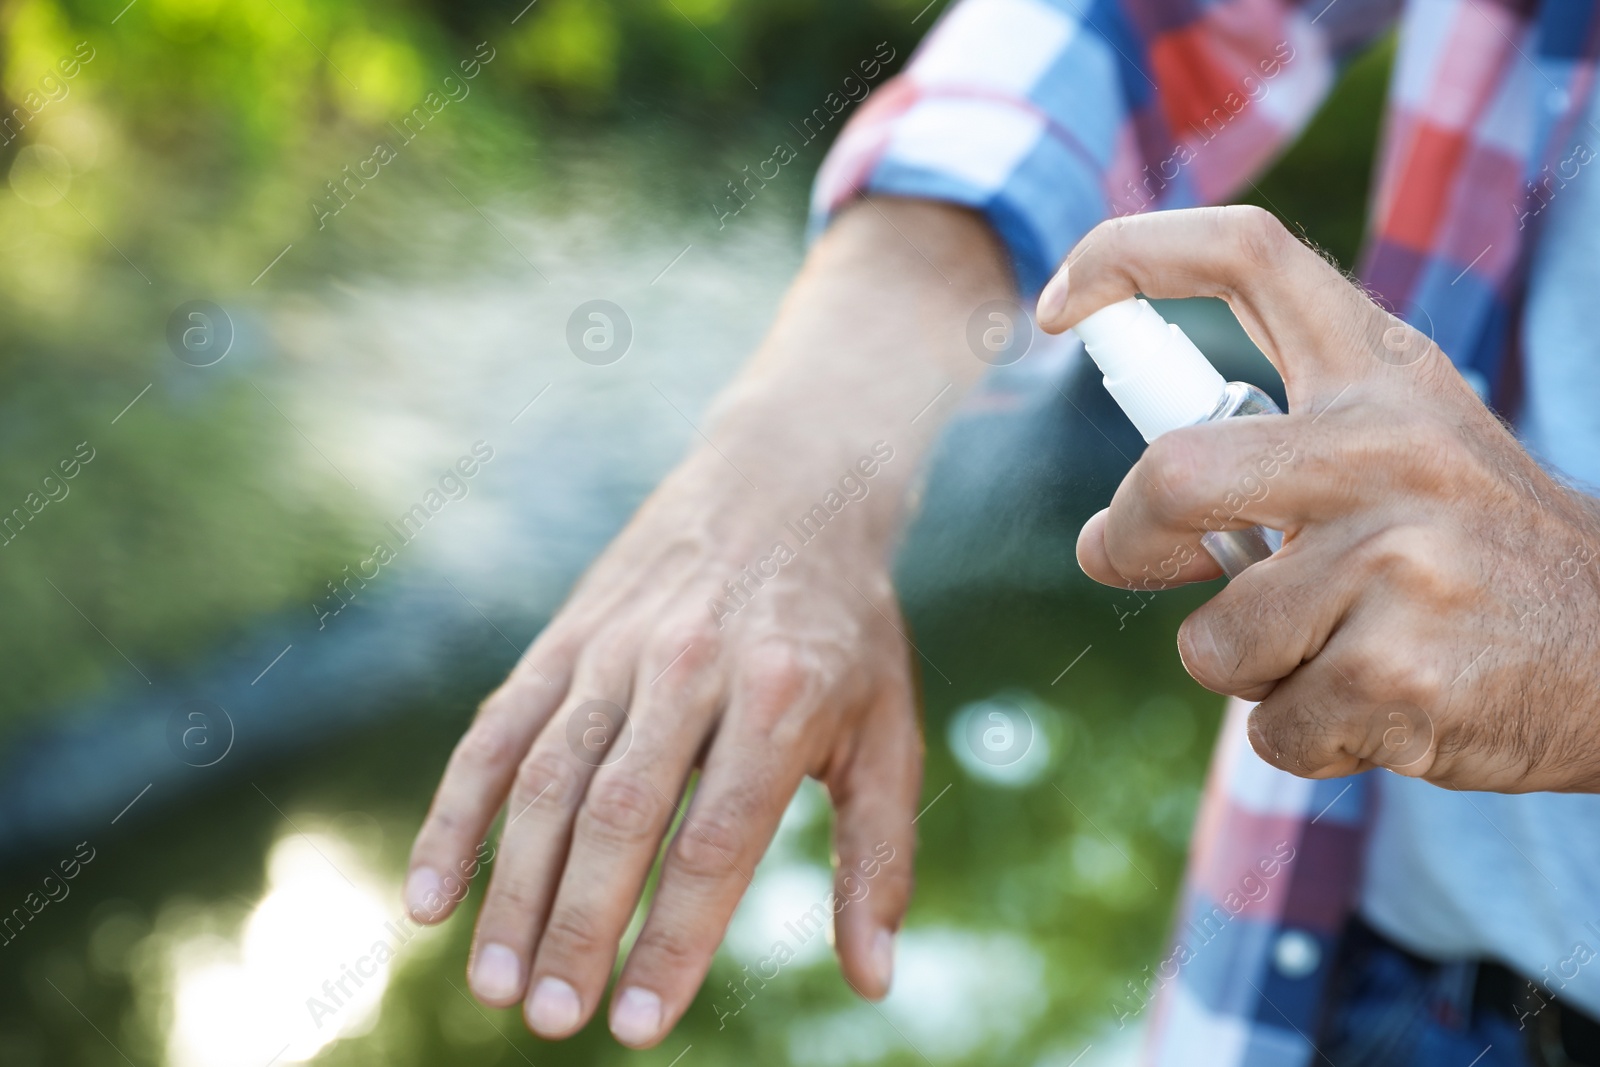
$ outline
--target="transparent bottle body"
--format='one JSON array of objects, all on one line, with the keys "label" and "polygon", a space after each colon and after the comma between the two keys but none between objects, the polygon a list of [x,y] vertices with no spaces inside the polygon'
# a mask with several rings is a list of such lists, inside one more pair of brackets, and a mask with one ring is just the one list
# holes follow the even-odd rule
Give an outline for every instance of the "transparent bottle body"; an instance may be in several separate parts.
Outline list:
[{"label": "transparent bottle body", "polygon": [[[1221,567],[1228,578],[1232,579],[1250,565],[1268,557],[1282,546],[1283,534],[1279,531],[1260,526],[1254,526],[1244,530],[1222,531],[1208,531],[1201,536],[1202,545]],[[1231,382],[1213,412],[1203,421],[1207,422],[1236,417],[1283,413],[1272,398],[1256,387],[1242,382]]]}]

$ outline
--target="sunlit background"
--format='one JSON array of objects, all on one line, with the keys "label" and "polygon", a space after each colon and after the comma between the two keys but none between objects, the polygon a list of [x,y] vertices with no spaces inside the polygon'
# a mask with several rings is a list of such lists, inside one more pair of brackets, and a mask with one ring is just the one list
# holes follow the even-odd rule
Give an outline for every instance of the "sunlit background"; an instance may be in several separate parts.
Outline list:
[{"label": "sunlit background", "polygon": [[[722,1019],[730,982],[829,891],[829,810],[819,788],[801,791],[734,922],[701,997],[659,1049],[629,1053],[595,1024],[567,1043],[547,1044],[467,996],[463,968],[476,898],[442,929],[419,931],[402,917],[398,891],[411,838],[452,744],[480,698],[555,610],[570,583],[690,441],[712,395],[758,340],[803,252],[804,198],[832,128],[729,218],[725,188],[886,41],[896,70],[943,6],[923,0],[556,0],[393,4],[367,0],[28,0],[0,3],[0,174],[0,516],[25,509],[0,554],[0,1064],[226,1067],[284,1064],[1029,1064],[1088,1067],[1127,1063],[1137,1026],[1118,1027],[1116,1006],[1159,954],[1219,705],[1181,673],[1172,632],[1203,592],[1148,601],[1091,588],[1072,562],[1078,524],[1105,501],[1140,444],[1066,343],[1040,343],[969,398],[938,448],[896,569],[925,666],[928,751],[916,900],[903,935],[893,995],[877,1008],[852,998],[819,935],[734,1016]],[[1327,114],[1252,194],[1346,263],[1354,259],[1387,48],[1352,67]],[[351,603],[331,594],[378,537],[475,446],[493,456]],[[602,298],[625,310],[634,334],[625,358],[603,366],[575,358],[566,325],[578,305]],[[1168,309],[1237,376],[1271,377],[1215,306]]]}]

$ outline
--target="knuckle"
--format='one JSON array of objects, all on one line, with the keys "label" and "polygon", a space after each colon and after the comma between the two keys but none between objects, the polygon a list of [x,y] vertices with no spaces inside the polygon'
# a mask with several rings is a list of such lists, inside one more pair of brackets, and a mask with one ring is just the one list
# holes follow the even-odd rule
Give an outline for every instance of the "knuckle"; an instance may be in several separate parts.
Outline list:
[{"label": "knuckle", "polygon": [[1224,224],[1231,232],[1235,249],[1247,268],[1262,271],[1275,271],[1281,268],[1284,258],[1299,243],[1271,212],[1254,205],[1239,205],[1220,209]]},{"label": "knuckle", "polygon": [[1368,537],[1358,550],[1358,557],[1370,578],[1383,578],[1408,570],[1418,563],[1426,563],[1422,555],[1428,547],[1429,536],[1419,528],[1407,526],[1390,526]]},{"label": "knuckle", "polygon": [[672,857],[676,871],[698,881],[719,880],[737,871],[747,840],[747,833],[743,821],[731,805],[727,810],[717,810],[692,816],[686,821],[673,846]]},{"label": "knuckle", "polygon": [[594,917],[576,907],[557,905],[547,924],[539,950],[540,962],[545,962],[549,954],[563,960],[588,959],[594,958],[606,949],[600,928]]},{"label": "knuckle", "polygon": [[1359,435],[1348,447],[1356,453],[1357,467],[1363,471],[1391,472],[1389,478],[1395,488],[1429,496],[1457,496],[1467,490],[1466,482],[1481,482],[1484,469],[1462,433],[1460,425],[1441,414],[1410,409],[1398,410],[1387,406],[1379,411],[1374,411]]},{"label": "knuckle", "polygon": [[516,685],[531,693],[544,693],[548,688],[550,674],[563,673],[575,659],[582,646],[577,633],[572,627],[555,623],[541,633],[524,649],[503,689]]},{"label": "knuckle", "polygon": [[691,971],[697,968],[705,953],[678,928],[661,925],[650,925],[640,934],[634,949],[634,958],[641,960],[668,971]]},{"label": "knuckle", "polygon": [[518,767],[512,793],[516,807],[520,811],[540,800],[540,807],[551,806],[567,810],[574,802],[582,784],[576,763],[555,749],[535,748]]},{"label": "knuckle", "polygon": [[823,668],[813,653],[796,643],[788,641],[765,641],[747,653],[740,682],[740,695],[750,713],[750,723],[759,729],[771,729],[788,709],[806,702],[820,684]]},{"label": "knuckle", "polygon": [[567,624],[565,616],[561,616],[541,633],[522,658],[522,662],[526,662],[535,654],[550,660],[570,661],[576,657],[583,645],[581,632],[576,626]]},{"label": "knuckle", "polygon": [[651,634],[646,643],[644,658],[651,679],[675,664],[680,670],[697,668],[714,660],[720,651],[722,635],[708,615],[697,614],[665,622]]},{"label": "knuckle", "polygon": [[445,854],[455,847],[460,838],[469,832],[470,823],[457,812],[443,805],[436,800],[430,808],[426,819],[413,845],[410,858],[415,863],[437,854]]},{"label": "knuckle", "polygon": [[483,911],[486,917],[498,915],[519,924],[525,921],[528,916],[539,914],[540,902],[537,885],[531,880],[523,877],[505,877],[492,880],[490,890],[486,896]]},{"label": "knuckle", "polygon": [[612,663],[635,654],[640,643],[635,632],[631,629],[614,627],[602,631],[588,641],[583,651],[583,657],[591,662]]},{"label": "knuckle", "polygon": [[1380,581],[1402,593],[1407,601],[1435,608],[1457,605],[1469,594],[1469,585],[1458,561],[1462,557],[1453,537],[1435,527],[1409,525],[1389,527],[1369,537],[1358,550],[1358,560],[1363,572],[1370,580]]},{"label": "knuckle", "polygon": [[653,788],[628,777],[613,776],[594,784],[579,814],[579,833],[615,845],[634,845],[649,839],[656,832],[662,808],[662,801]]},{"label": "knuckle", "polygon": [[1105,219],[1093,227],[1087,236],[1079,244],[1081,248],[1101,244],[1114,245],[1120,242],[1127,230],[1138,216],[1123,215]]},{"label": "knuckle", "polygon": [[1410,461],[1405,468],[1416,488],[1439,488],[1450,483],[1466,465],[1468,453],[1456,430],[1434,415],[1413,412],[1399,425],[1391,429],[1391,447],[1408,456]]},{"label": "knuckle", "polygon": [[1151,503],[1159,515],[1180,516],[1187,515],[1203,506],[1198,490],[1201,482],[1197,451],[1184,433],[1168,433],[1151,442],[1141,460],[1150,491]]},{"label": "knuckle", "polygon": [[1402,701],[1424,707],[1432,706],[1443,687],[1439,671],[1401,640],[1363,640],[1349,656],[1351,677],[1360,694],[1370,703]]},{"label": "knuckle", "polygon": [[882,894],[892,909],[903,909],[914,895],[916,879],[911,864],[887,864],[879,872],[875,881],[876,885],[874,891]]},{"label": "knuckle", "polygon": [[507,732],[494,723],[499,715],[491,707],[497,697],[491,697],[484,705],[483,712],[461,737],[452,755],[451,763],[467,773],[476,775],[484,771],[492,771],[506,768],[519,754],[515,752]]}]

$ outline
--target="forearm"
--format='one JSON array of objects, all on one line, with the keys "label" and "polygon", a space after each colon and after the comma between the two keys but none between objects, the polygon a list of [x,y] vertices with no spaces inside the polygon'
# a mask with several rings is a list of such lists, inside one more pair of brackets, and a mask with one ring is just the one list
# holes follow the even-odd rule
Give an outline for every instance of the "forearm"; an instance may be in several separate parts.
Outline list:
[{"label": "forearm", "polygon": [[[869,493],[839,516],[856,535],[875,540],[892,534],[905,489],[930,443],[962,395],[986,368],[968,344],[968,320],[983,302],[1015,296],[1002,246],[982,218],[967,210],[933,202],[887,199],[858,204],[842,214],[812,251],[756,356],[714,405],[703,429],[713,446],[699,448],[679,475],[719,483],[736,513],[799,514],[819,499],[878,442],[887,442],[894,456],[872,476]],[[738,529],[724,532],[741,541]]]}]

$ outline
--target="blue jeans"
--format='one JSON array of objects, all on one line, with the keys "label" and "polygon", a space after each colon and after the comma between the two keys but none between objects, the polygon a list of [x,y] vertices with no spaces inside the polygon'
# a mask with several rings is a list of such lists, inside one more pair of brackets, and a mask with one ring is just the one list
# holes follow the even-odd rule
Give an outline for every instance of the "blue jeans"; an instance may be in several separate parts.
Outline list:
[{"label": "blue jeans", "polygon": [[1477,968],[1471,961],[1437,964],[1421,961],[1359,927],[1345,938],[1328,1017],[1319,1045],[1324,1057],[1316,1062],[1344,1067],[1538,1067],[1540,1060],[1530,1053],[1529,1037],[1512,1014],[1475,1004]]}]

